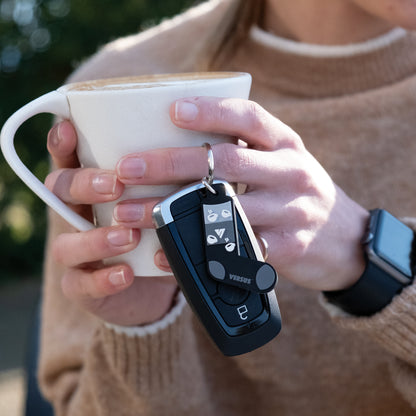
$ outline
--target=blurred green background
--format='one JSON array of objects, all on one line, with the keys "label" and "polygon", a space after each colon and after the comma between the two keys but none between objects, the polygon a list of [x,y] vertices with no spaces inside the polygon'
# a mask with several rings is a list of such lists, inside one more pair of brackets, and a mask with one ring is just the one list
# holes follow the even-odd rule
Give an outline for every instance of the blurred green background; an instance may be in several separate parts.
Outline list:
[{"label": "blurred green background", "polygon": [[[195,0],[0,0],[0,127],[15,110],[31,100],[61,85],[78,64],[104,44],[120,36],[132,34],[145,29],[201,1]],[[12,280],[41,276],[46,223],[45,206],[14,174],[0,154],[0,284]],[[42,181],[46,175],[48,168],[48,158],[46,150],[46,136],[52,121],[49,115],[40,115],[24,124],[19,130],[15,140],[17,151],[22,159]]]}]

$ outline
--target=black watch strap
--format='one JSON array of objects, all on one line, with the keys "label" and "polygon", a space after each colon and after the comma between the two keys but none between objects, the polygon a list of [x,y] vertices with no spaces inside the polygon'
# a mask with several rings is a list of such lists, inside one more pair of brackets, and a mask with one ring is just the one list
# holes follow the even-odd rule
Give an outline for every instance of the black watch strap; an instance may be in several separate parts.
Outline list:
[{"label": "black watch strap", "polygon": [[370,261],[368,261],[364,272],[358,281],[351,287],[343,290],[335,291],[327,291],[323,292],[328,301],[340,307],[345,311],[351,314],[359,316],[369,316],[379,311],[389,304],[394,296],[402,291],[403,284],[392,277],[386,272]]}]

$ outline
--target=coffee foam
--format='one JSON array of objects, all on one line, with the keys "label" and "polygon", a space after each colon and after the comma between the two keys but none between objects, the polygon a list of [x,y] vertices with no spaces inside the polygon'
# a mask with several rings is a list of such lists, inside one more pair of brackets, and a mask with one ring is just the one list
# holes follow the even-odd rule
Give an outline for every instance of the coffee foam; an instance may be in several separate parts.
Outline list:
[{"label": "coffee foam", "polygon": [[148,75],[129,77],[125,77],[102,79],[74,83],[66,85],[64,90],[71,91],[108,91],[134,89],[153,88],[157,87],[170,86],[183,83],[185,81],[192,83],[196,82],[231,78],[235,78],[244,75],[243,73],[233,72],[195,72],[193,73],[163,74],[153,75]]}]

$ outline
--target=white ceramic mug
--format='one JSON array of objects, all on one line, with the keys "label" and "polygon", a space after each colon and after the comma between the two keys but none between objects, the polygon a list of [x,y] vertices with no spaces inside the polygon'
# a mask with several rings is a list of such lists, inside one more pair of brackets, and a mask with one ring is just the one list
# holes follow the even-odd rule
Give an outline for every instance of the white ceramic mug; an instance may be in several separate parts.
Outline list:
[{"label": "white ceramic mug", "polygon": [[[120,158],[128,154],[155,148],[170,147],[199,146],[206,142],[213,144],[231,139],[232,138],[185,130],[177,127],[170,120],[169,107],[176,99],[194,96],[208,96],[242,98],[248,98],[251,84],[251,77],[248,73],[220,72],[155,75],[109,79],[69,84],[38,98],[21,108],[8,119],[1,131],[1,148],[8,163],[20,178],[47,204],[78,230],[85,231],[94,228],[94,224],[77,214],[44,186],[21,161],[16,152],[13,143],[15,134],[20,125],[33,116],[40,113],[52,113],[62,118],[71,120],[75,127],[78,135],[78,143],[77,154],[82,166],[113,170]],[[126,262],[131,265],[136,276],[158,276],[166,274],[155,266],[153,261],[154,253],[160,248],[155,230],[142,230],[140,243],[136,249],[129,253],[109,259],[108,263]],[[126,186],[121,200],[154,196],[163,196],[173,191],[176,186]],[[114,224],[113,211],[117,201],[93,206],[95,223],[98,226],[108,226]]]}]

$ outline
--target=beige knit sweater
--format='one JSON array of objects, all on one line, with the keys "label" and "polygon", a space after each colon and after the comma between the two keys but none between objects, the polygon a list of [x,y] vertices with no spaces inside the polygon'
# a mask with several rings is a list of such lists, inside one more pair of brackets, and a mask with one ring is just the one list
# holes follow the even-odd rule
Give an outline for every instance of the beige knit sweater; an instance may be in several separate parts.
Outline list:
[{"label": "beige knit sweater", "polygon": [[[381,312],[369,318],[354,318],[324,303],[318,293],[295,286],[281,277],[277,289],[283,323],[282,333],[266,346],[243,356],[227,358],[217,351],[180,295],[176,306],[161,322],[142,328],[114,328],[83,312],[63,297],[60,290],[61,268],[46,257],[40,375],[43,392],[54,404],[57,415],[147,415],[204,415],[231,416],[235,415],[404,416],[416,414],[416,286],[409,286]],[[398,217],[416,217],[416,34],[396,30],[374,41],[343,48],[311,48],[273,39],[254,29],[249,39],[229,56],[223,69],[250,72],[253,77],[252,98],[296,130],[311,153],[320,161],[340,187],[366,208],[384,207]],[[213,1],[143,34],[112,42],[79,68],[72,80],[149,73],[192,71],[207,36],[226,8],[223,2]],[[63,221],[51,215],[50,237],[68,228]]]}]

